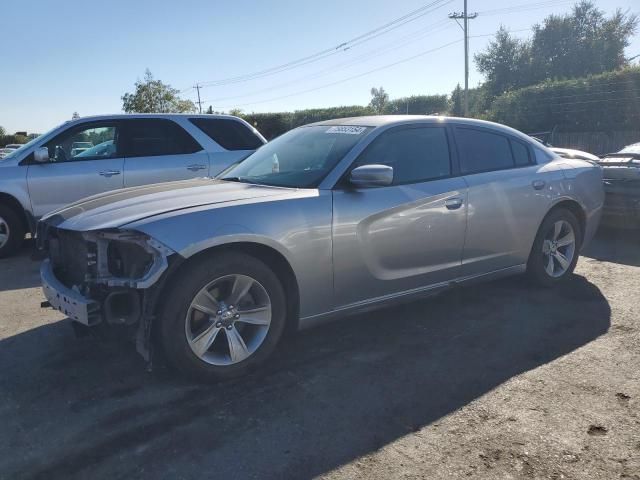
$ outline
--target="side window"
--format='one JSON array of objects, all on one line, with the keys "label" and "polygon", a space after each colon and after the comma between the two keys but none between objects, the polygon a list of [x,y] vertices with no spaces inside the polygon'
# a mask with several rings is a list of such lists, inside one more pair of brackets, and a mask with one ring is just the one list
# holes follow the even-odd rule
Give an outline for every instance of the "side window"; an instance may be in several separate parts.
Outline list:
[{"label": "side window", "polygon": [[125,157],[139,157],[169,155],[190,154],[203,149],[182,127],[170,120],[160,119],[134,119],[124,121],[123,144],[123,152]]},{"label": "side window", "polygon": [[540,148],[534,147],[534,151],[535,155],[536,163],[540,164],[544,164],[549,162],[549,161],[553,160],[554,156],[548,153],[544,150]]},{"label": "side window", "polygon": [[49,156],[52,162],[64,162],[90,160],[112,158],[118,154],[116,150],[118,130],[115,125],[94,125],[92,126],[84,126],[76,127],[64,132],[56,137],[46,144],[49,151]]},{"label": "side window", "polygon": [[508,138],[502,135],[483,130],[460,127],[456,127],[456,142],[458,146],[460,155],[461,171],[464,174],[471,174],[486,171],[497,170],[511,168],[514,166],[514,162]]},{"label": "side window", "polygon": [[420,127],[416,128],[407,128],[386,132],[372,142],[355,163],[359,165],[372,164],[381,164],[393,167],[394,171],[394,185],[420,182],[445,177],[451,175],[451,164],[446,131],[444,127]]},{"label": "side window", "polygon": [[189,120],[214,141],[227,150],[254,150],[263,145],[263,141],[249,128],[244,124],[238,121],[230,119],[222,119],[192,118]]},{"label": "side window", "polygon": [[524,144],[514,139],[510,139],[511,146],[516,166],[525,166],[531,164],[530,158],[529,151],[528,147]]}]

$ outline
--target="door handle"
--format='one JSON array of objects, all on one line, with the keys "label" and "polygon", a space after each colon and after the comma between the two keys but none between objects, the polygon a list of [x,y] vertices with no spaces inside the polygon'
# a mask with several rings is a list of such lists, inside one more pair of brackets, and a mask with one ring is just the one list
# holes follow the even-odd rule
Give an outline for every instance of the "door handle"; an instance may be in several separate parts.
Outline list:
[{"label": "door handle", "polygon": [[99,172],[99,175],[108,178],[115,175],[118,175],[122,172],[115,170],[106,170],[108,171],[103,171]]},{"label": "door handle", "polygon": [[540,190],[544,188],[546,183],[544,180],[534,180],[532,183],[533,188],[537,190]]},{"label": "door handle", "polygon": [[446,199],[445,204],[446,208],[450,210],[454,210],[458,209],[463,205],[463,201],[462,198],[455,197],[457,198]]},{"label": "door handle", "polygon": [[193,164],[186,167],[186,168],[191,171],[197,171],[202,170],[207,168],[207,166],[202,164]]}]

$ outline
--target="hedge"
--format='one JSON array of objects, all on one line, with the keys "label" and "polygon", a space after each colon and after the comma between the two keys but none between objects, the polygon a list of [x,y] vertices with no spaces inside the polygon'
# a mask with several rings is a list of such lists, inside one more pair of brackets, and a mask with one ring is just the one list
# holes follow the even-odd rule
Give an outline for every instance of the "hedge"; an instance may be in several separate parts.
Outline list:
[{"label": "hedge", "polygon": [[640,67],[632,67],[624,69],[591,76],[579,79],[552,81],[508,92],[496,98],[487,113],[488,119],[525,131],[541,131],[550,130],[555,126],[564,131],[604,131],[627,130],[637,127],[640,122]]}]

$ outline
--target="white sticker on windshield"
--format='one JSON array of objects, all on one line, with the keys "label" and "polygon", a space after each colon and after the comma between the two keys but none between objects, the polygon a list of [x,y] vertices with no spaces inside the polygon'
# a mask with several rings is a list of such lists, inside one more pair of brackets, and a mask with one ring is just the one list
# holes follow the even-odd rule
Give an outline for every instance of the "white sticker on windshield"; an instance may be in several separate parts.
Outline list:
[{"label": "white sticker on windshield", "polygon": [[364,131],[367,127],[355,126],[333,126],[328,129],[325,133],[330,134],[335,134],[333,133],[339,134],[358,135]]}]

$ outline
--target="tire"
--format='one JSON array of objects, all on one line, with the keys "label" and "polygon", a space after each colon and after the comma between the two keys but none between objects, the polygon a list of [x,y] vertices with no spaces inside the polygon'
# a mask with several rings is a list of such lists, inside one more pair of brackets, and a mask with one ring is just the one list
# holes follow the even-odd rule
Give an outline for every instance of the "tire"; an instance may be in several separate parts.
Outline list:
[{"label": "tire", "polygon": [[25,230],[23,222],[18,213],[13,209],[5,205],[0,205],[0,258],[8,257],[16,253],[23,244],[25,236]]},{"label": "tire", "polygon": [[[543,221],[536,236],[527,264],[527,274],[536,284],[546,287],[552,287],[565,280],[573,273],[577,262],[582,241],[582,234],[578,220],[572,212],[563,208],[559,208],[550,212]],[[570,243],[571,235],[573,235],[573,243]],[[559,224],[561,230],[557,230]]]},{"label": "tire", "polygon": [[[242,253],[225,252],[208,256],[202,261],[187,263],[168,286],[169,294],[159,315],[159,335],[162,350],[169,365],[197,380],[208,381],[221,380],[241,376],[263,364],[276,348],[282,336],[286,321],[286,297],[281,283],[273,271],[258,259]],[[246,290],[244,296],[238,295]],[[239,301],[233,302],[235,296]]]}]

